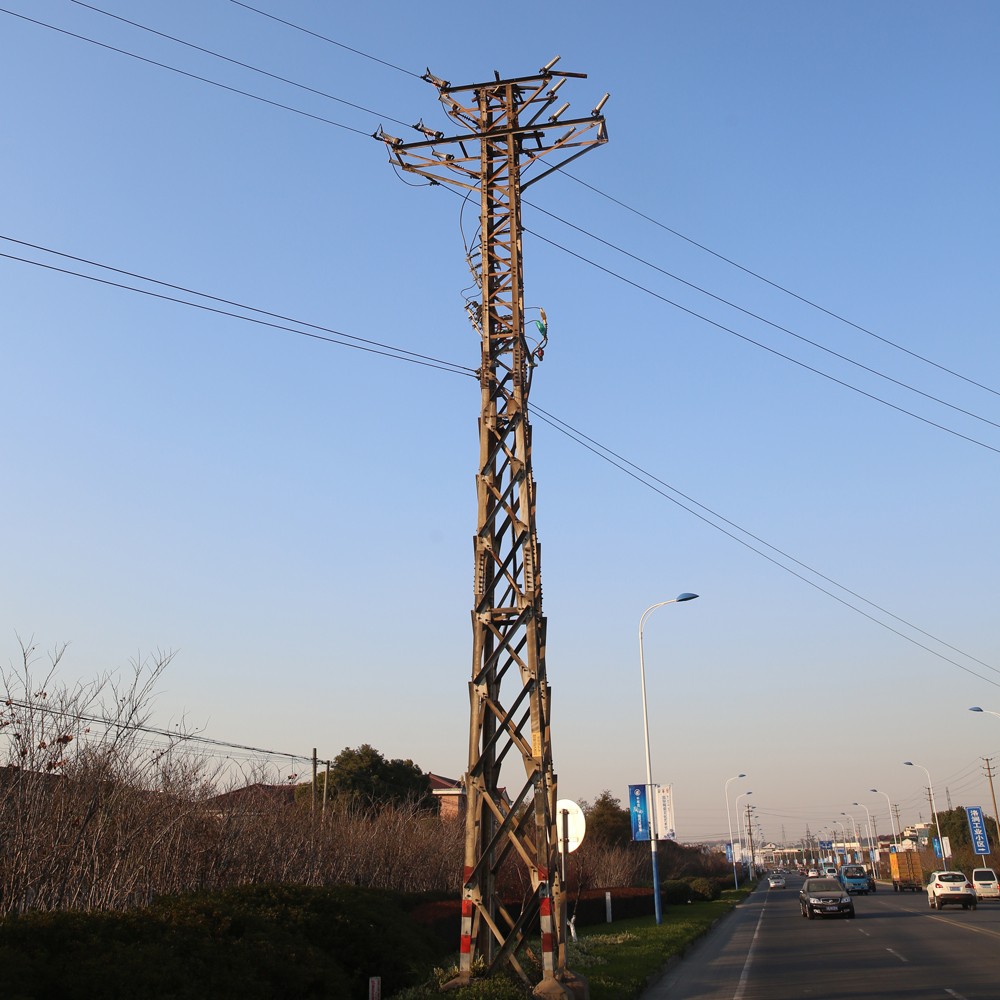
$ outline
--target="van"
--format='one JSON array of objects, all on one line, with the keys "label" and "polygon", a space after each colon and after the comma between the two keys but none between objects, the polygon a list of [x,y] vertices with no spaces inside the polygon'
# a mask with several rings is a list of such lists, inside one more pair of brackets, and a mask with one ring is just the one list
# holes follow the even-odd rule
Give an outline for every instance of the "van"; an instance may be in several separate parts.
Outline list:
[{"label": "van", "polygon": [[839,874],[837,866],[833,864],[825,864],[822,869],[822,875],[839,879]]},{"label": "van", "polygon": [[849,894],[859,893],[867,895],[870,889],[868,873],[865,867],[859,864],[844,864],[840,870],[840,880]]},{"label": "van", "polygon": [[986,868],[973,869],[971,882],[974,888],[977,900],[988,899],[1000,899],[1000,884],[993,869]]}]

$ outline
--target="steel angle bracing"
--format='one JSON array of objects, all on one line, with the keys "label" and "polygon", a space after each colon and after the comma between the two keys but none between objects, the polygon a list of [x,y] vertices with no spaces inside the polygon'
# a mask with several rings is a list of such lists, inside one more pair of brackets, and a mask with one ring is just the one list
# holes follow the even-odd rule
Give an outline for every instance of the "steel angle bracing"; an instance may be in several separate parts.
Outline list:
[{"label": "steel angle bracing", "polygon": [[[480,458],[477,479],[478,521],[474,541],[473,664],[470,685],[470,720],[459,983],[469,980],[474,963],[481,958],[490,971],[504,963],[526,981],[519,953],[528,946],[527,931],[537,921],[541,930],[540,950],[543,980],[555,978],[565,970],[565,902],[558,861],[557,800],[549,721],[550,692],[545,669],[545,635],[528,404],[532,370],[540,358],[530,351],[525,334],[522,255],[521,190],[607,140],[600,100],[589,117],[569,119],[562,89],[567,80],[585,77],[553,70],[556,58],[534,75],[455,86],[428,73],[424,77],[437,88],[442,107],[459,129],[452,136],[418,121],[419,138],[410,144],[382,133],[391,161],[406,171],[479,194],[479,237],[465,253],[479,296],[466,298],[466,310],[481,342]],[[501,900],[502,865],[514,862],[531,888],[526,905],[514,920]],[[519,763],[525,777],[516,783],[504,769]],[[520,788],[513,801],[507,800],[505,788],[515,782]]]}]

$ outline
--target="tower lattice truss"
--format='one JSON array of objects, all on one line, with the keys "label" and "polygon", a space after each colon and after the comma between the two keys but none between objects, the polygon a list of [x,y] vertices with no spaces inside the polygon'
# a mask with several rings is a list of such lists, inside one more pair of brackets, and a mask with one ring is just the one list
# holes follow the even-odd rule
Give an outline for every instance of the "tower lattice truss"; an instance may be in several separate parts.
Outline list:
[{"label": "tower lattice truss", "polygon": [[[565,973],[565,911],[556,815],[557,788],[550,738],[550,694],[545,665],[545,636],[528,402],[532,374],[543,353],[546,331],[545,316],[525,328],[522,262],[521,191],[607,140],[601,100],[586,118],[563,119],[568,107],[557,94],[568,78],[585,76],[555,71],[556,58],[533,76],[454,86],[427,73],[425,79],[437,86],[440,102],[461,131],[447,136],[420,123],[414,126],[426,138],[409,143],[377,131],[401,169],[478,194],[480,204],[479,237],[468,254],[479,295],[467,302],[469,315],[481,339],[478,499],[474,581],[473,638],[465,852],[459,982],[468,980],[478,957],[490,972],[507,962],[527,983],[535,977],[530,961],[549,985]],[[528,936],[535,926],[542,930],[537,952]]]}]

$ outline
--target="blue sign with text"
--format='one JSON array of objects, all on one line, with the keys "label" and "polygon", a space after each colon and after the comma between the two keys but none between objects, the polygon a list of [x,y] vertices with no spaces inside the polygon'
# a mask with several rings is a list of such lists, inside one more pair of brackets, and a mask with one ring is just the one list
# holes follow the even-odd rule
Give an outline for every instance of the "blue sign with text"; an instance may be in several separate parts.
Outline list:
[{"label": "blue sign with text", "polygon": [[649,813],[647,799],[647,790],[645,785],[629,785],[629,806],[632,828],[632,840],[637,841],[650,841]]},{"label": "blue sign with text", "polygon": [[990,853],[990,848],[983,813],[982,807],[966,807],[967,816],[974,852],[978,855],[985,855]]}]

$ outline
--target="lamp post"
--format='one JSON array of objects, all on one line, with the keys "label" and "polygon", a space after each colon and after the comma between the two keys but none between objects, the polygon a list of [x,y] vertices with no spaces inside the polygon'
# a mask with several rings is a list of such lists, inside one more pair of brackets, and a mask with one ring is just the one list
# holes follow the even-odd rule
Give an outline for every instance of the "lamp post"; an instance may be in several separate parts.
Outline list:
[{"label": "lamp post", "polygon": [[655,918],[657,926],[661,923],[662,915],[659,887],[657,844],[656,809],[653,790],[646,694],[643,648],[643,625],[646,618],[655,609],[669,604],[685,602],[695,599],[698,595],[686,592],[673,599],[656,603],[645,610],[640,618],[638,630],[645,748],[647,809],[649,810],[649,824],[654,898]]},{"label": "lamp post", "polygon": [[735,849],[733,843],[732,829],[730,807],[728,796],[728,786],[732,781],[746,777],[745,773],[741,773],[728,779],[727,779],[724,785],[724,794],[726,802],[727,814],[727,821],[729,832],[729,841],[733,864],[734,884],[734,888],[738,889],[738,879],[736,865]]},{"label": "lamp post", "polygon": [[922,765],[909,761],[903,761],[904,766],[914,766],[918,767],[924,771],[927,777],[930,796],[930,801],[937,831],[938,839],[941,850],[942,863],[946,865],[945,849],[935,802],[932,783],[929,770]]},{"label": "lamp post", "polygon": [[896,831],[892,808],[892,804],[889,796],[886,792],[881,792],[877,789],[873,788],[869,790],[874,793],[883,795],[886,799],[889,812],[891,830],[894,843],[898,853],[899,847],[899,840]]},{"label": "lamp post", "polygon": [[853,805],[860,806],[865,809],[867,820],[868,841],[869,845],[870,860],[874,871],[876,865],[875,854],[875,848],[872,837],[872,819],[871,814],[868,808],[865,804],[858,802],[854,802]]},{"label": "lamp post", "polygon": [[737,813],[739,839],[740,847],[740,862],[742,865],[744,852],[744,833],[745,825],[742,819],[740,812],[739,802],[742,797],[752,795],[753,791],[746,791],[737,795],[734,807]]},{"label": "lamp post", "polygon": [[[846,824],[842,821],[835,819],[832,821],[841,827],[843,835],[844,853],[846,858],[847,850],[847,844],[846,839],[847,831]],[[836,862],[836,844],[834,853],[835,855],[834,861]]]},{"label": "lamp post", "polygon": [[[996,796],[993,783],[993,776],[992,771],[989,766],[990,762],[988,758],[984,758],[987,764],[986,770],[994,808],[994,815],[997,825],[997,833],[1000,837],[1000,811],[998,811]],[[978,706],[973,706],[969,710],[974,712],[990,714],[1000,718],[1000,712],[990,710],[986,710]]]},{"label": "lamp post", "polygon": [[852,815],[842,811],[841,815],[847,816],[851,821],[854,832],[855,842],[859,851],[862,851],[862,847],[860,842],[860,838],[856,822]]},{"label": "lamp post", "polygon": [[990,714],[995,716],[1000,717],[1000,712],[989,710],[984,709],[978,706],[973,706],[969,708],[969,711],[980,713]]}]

